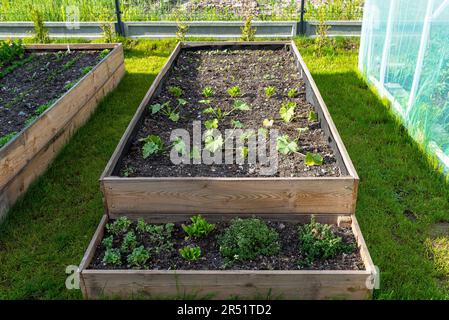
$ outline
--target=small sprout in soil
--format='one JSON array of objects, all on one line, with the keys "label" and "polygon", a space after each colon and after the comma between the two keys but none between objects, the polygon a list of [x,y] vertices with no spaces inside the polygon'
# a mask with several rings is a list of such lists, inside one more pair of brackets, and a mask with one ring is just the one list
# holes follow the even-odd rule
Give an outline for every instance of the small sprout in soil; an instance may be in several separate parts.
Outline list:
[{"label": "small sprout in soil", "polygon": [[140,246],[138,247],[133,249],[132,253],[127,257],[127,261],[129,266],[132,267],[139,267],[137,268],[143,267],[146,262],[150,259],[150,255],[148,251],[149,250],[146,250],[144,246]]},{"label": "small sprout in soil", "polygon": [[69,90],[76,84],[76,81],[71,81],[73,82],[69,82],[65,84],[64,89],[68,91]]},{"label": "small sprout in soil", "polygon": [[188,261],[196,261],[200,258],[201,254],[201,250],[200,247],[196,246],[195,247],[191,246],[186,246],[186,247],[179,249],[179,254],[180,252],[181,257]]},{"label": "small sprout in soil", "polygon": [[144,146],[142,148],[142,155],[144,159],[146,159],[151,156],[154,155],[163,153],[165,149],[164,144],[162,140],[159,136],[155,135],[150,135],[145,138],[139,139],[140,142],[144,142]]},{"label": "small sprout in soil", "polygon": [[318,120],[317,113],[313,111],[310,111],[308,115],[308,121],[311,122],[316,122]]},{"label": "small sprout in soil", "polygon": [[233,98],[239,97],[241,94],[240,88],[239,86],[236,86],[229,88],[227,91],[228,94]]},{"label": "small sprout in soil", "polygon": [[238,120],[232,120],[231,123],[233,128],[240,129],[244,128],[244,127],[243,123]]},{"label": "small sprout in soil", "polygon": [[240,141],[243,142],[247,141],[252,137],[256,134],[255,133],[253,129],[248,129],[250,130],[245,130],[240,136]]},{"label": "small sprout in soil", "polygon": [[205,132],[206,137],[205,138],[205,149],[212,153],[216,152],[223,147],[224,141],[222,135],[213,136],[215,135],[213,135],[211,130],[209,130]]},{"label": "small sprout in soil", "polygon": [[288,97],[291,98],[295,98],[298,94],[298,90],[295,88],[293,88],[289,90],[288,93]]},{"label": "small sprout in soil", "polygon": [[315,154],[308,152],[307,153],[305,157],[304,162],[307,166],[313,166],[317,165],[318,166],[323,164],[323,157],[319,154]]},{"label": "small sprout in soil", "polygon": [[103,49],[105,50],[101,51],[99,56],[102,60],[103,59],[110,53],[110,50],[108,49]]},{"label": "small sprout in soil", "polygon": [[26,127],[32,124],[37,118],[37,116],[33,116],[29,118],[25,121],[24,126],[25,124],[25,128]]},{"label": "small sprout in soil", "polygon": [[179,112],[177,112],[178,108],[184,104],[187,103],[186,100],[182,99],[178,99],[178,105],[176,108],[172,108],[170,103],[169,101],[163,104],[159,104],[159,103],[151,105],[150,108],[152,114],[156,114],[160,112],[169,118],[171,121],[176,122],[178,121],[180,117]]},{"label": "small sprout in soil", "polygon": [[135,173],[135,171],[134,167],[130,166],[127,166],[123,169],[122,174],[124,177],[128,177]]},{"label": "small sprout in soil", "polygon": [[191,159],[200,160],[201,158],[201,154],[200,149],[196,146],[194,146],[191,151],[190,156]]},{"label": "small sprout in soil", "polygon": [[268,86],[270,87],[266,87],[264,90],[265,95],[267,98],[271,98],[275,93],[276,92],[276,88],[272,86]]},{"label": "small sprout in soil", "polygon": [[93,68],[92,66],[87,66],[85,67],[81,70],[81,74],[84,75],[88,74]]},{"label": "small sprout in soil", "polygon": [[134,232],[132,231],[130,231],[124,236],[123,241],[120,250],[125,253],[133,250],[137,245],[137,240]]},{"label": "small sprout in soil", "polygon": [[263,122],[263,126],[269,128],[267,127],[272,127],[274,123],[274,120],[270,119],[264,119]]},{"label": "small sprout in soil", "polygon": [[259,128],[258,131],[259,136],[261,136],[265,138],[265,140],[268,136],[268,130],[265,128]]},{"label": "small sprout in soil", "polygon": [[216,119],[207,120],[205,121],[205,125],[206,129],[217,129],[218,127],[218,123],[219,123],[218,119],[214,118]]},{"label": "small sprout in soil", "polygon": [[215,229],[215,224],[211,224],[206,221],[201,215],[196,215],[198,216],[193,216],[191,219],[192,223],[190,225],[186,225],[182,224],[182,227],[184,231],[188,236],[190,238],[194,237],[195,238],[199,238],[205,236]]},{"label": "small sprout in soil", "polygon": [[102,245],[107,249],[112,249],[113,245],[113,236],[111,235],[107,237],[105,237],[102,241]]},{"label": "small sprout in soil", "polygon": [[287,135],[283,135],[277,138],[277,149],[280,153],[285,155],[293,153],[298,152],[299,148],[297,142],[294,140],[290,140],[289,136]]},{"label": "small sprout in soil", "polygon": [[112,248],[105,250],[105,256],[104,254],[103,262],[108,265],[120,265],[121,263],[121,257],[120,250],[118,249]]},{"label": "small sprout in soil", "polygon": [[1,136],[0,138],[0,148],[4,146],[5,145],[16,136],[17,132],[13,132],[8,134],[4,136]]},{"label": "small sprout in soil", "polygon": [[301,135],[306,133],[309,132],[309,128],[307,127],[299,127],[301,128],[297,128],[298,134]]},{"label": "small sprout in soil", "polygon": [[352,253],[355,249],[354,245],[344,243],[342,238],[333,233],[330,225],[323,224],[316,222],[315,217],[312,217],[311,222],[298,228],[299,248],[304,254],[306,258],[306,262],[309,264],[318,259],[326,259],[335,257],[339,253]]},{"label": "small sprout in soil", "polygon": [[183,139],[182,139],[178,137],[173,141],[172,146],[177,153],[182,155],[186,154],[186,145]]},{"label": "small sprout in soil", "polygon": [[211,101],[209,100],[199,100],[198,103],[203,104],[210,104]]},{"label": "small sprout in soil", "polygon": [[39,115],[43,114],[48,108],[52,106],[54,101],[52,101],[54,100],[50,101],[38,107],[35,111],[36,114]]},{"label": "small sprout in soil", "polygon": [[117,235],[127,232],[132,223],[128,218],[124,217],[120,217],[120,218],[116,220],[112,223],[107,224],[106,227],[107,231],[112,234]]},{"label": "small sprout in soil", "polygon": [[289,102],[282,104],[282,105],[279,112],[281,119],[286,123],[288,123],[293,119],[295,111],[296,106],[297,106],[295,102]]},{"label": "small sprout in soil", "polygon": [[243,111],[247,111],[251,110],[251,107],[247,104],[244,102],[238,100],[234,102],[233,108],[231,112],[235,110]]},{"label": "small sprout in soil", "polygon": [[183,91],[180,87],[174,86],[170,86],[168,89],[169,93],[170,93],[177,98],[180,98],[182,96],[183,92]]},{"label": "small sprout in soil", "polygon": [[212,87],[208,86],[204,88],[202,92],[202,95],[206,98],[212,97],[214,95],[214,91],[213,91]]},{"label": "small sprout in soil", "polygon": [[226,258],[231,260],[251,260],[256,258],[259,256],[272,256],[278,254],[280,250],[279,237],[278,233],[264,222],[255,218],[243,219],[237,218],[232,220],[229,227],[218,238],[218,242],[221,255]]},{"label": "small sprout in soil", "polygon": [[241,147],[240,150],[241,155],[243,159],[246,159],[248,156],[249,152],[249,148],[247,147]]}]

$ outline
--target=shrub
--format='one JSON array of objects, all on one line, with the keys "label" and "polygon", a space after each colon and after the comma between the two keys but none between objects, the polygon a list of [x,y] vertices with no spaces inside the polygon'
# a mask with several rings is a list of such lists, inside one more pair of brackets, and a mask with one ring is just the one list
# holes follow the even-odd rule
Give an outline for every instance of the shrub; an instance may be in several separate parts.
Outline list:
[{"label": "shrub", "polygon": [[244,219],[237,218],[232,220],[230,225],[218,239],[218,243],[220,247],[220,252],[223,257],[233,260],[250,260],[262,255],[265,256],[272,256],[280,252],[279,236],[277,232],[262,221],[256,218]]},{"label": "shrub", "polygon": [[130,267],[141,267],[150,259],[150,255],[148,251],[143,247],[145,246],[140,246],[136,248],[135,248],[129,256],[128,254],[127,260]]},{"label": "shrub", "polygon": [[350,253],[355,249],[354,245],[346,244],[343,241],[341,237],[335,235],[332,231],[330,225],[322,224],[316,222],[315,217],[312,217],[311,222],[298,228],[298,232],[300,249],[304,254],[306,258],[306,262],[310,263],[317,259],[326,259],[334,257],[339,253]]},{"label": "shrub", "polygon": [[204,236],[208,234],[213,230],[215,229],[215,225],[213,224],[208,223],[201,215],[198,215],[191,218],[192,224],[188,225],[182,225],[182,227],[186,234],[190,237],[194,237],[198,238]]},{"label": "shrub", "polygon": [[196,246],[195,247],[189,246],[185,246],[187,247],[182,248],[179,250],[180,254],[185,260],[190,261],[195,261],[199,259],[201,255],[201,251],[200,247]]}]

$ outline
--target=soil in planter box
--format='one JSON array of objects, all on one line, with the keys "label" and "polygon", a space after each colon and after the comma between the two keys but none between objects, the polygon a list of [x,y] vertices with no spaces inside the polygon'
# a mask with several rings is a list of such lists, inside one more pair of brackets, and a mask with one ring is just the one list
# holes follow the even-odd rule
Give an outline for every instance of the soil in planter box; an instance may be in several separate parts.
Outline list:
[{"label": "soil in planter box", "polygon": [[[272,176],[287,177],[341,176],[341,170],[337,165],[334,153],[318,121],[309,121],[308,116],[315,108],[306,101],[304,81],[301,77],[291,52],[283,48],[270,48],[254,49],[246,49],[206,50],[183,50],[162,85],[160,93],[149,103],[148,110],[153,104],[170,102],[173,107],[177,105],[177,99],[168,89],[173,86],[180,87],[183,91],[181,98],[187,101],[186,105],[180,109],[180,119],[175,123],[160,112],[153,115],[148,111],[131,143],[130,148],[119,165],[120,176],[169,177],[261,177],[259,164],[249,165],[246,160],[244,165],[232,164],[187,164],[175,165],[170,161],[169,153],[153,155],[144,160],[142,153],[143,143],[139,140],[151,134],[160,136],[166,146],[170,146],[170,134],[173,129],[181,128],[188,130],[192,138],[192,121],[201,120],[203,133],[205,121],[215,117],[201,112],[209,106],[219,107],[225,112],[230,110],[236,100],[244,102],[251,107],[251,111],[236,111],[219,123],[218,129],[224,134],[224,130],[232,128],[233,119],[243,123],[244,129],[262,129],[264,119],[275,119],[272,129],[279,129],[279,135],[288,135],[292,141],[298,138],[299,152],[285,155],[279,153],[278,171]],[[286,123],[280,121],[279,111],[282,104],[294,101],[297,105],[293,121]],[[308,152],[321,155],[324,160],[322,165],[309,166],[304,164],[304,157]],[[240,97],[232,98],[227,92],[228,88],[239,86],[241,93]],[[201,92],[209,85],[214,91],[213,97],[205,98]],[[271,86],[275,88],[275,94],[269,98],[265,95],[264,89]],[[287,93],[292,89],[296,89],[298,93],[296,97],[290,98]],[[307,128],[307,132],[299,132],[298,128]],[[200,103],[205,99],[210,100],[209,104]]]},{"label": "soil in planter box", "polygon": [[19,132],[30,123],[55,101],[70,89],[76,82],[101,61],[102,57],[101,51],[95,50],[91,51],[52,52],[48,53],[38,52],[28,53],[24,59],[25,63],[6,75],[0,79],[0,137]]},{"label": "soil in planter box", "polygon": [[[151,257],[141,269],[168,270],[283,270],[364,270],[365,268],[357,247],[357,243],[351,228],[332,226],[332,232],[336,235],[342,237],[343,243],[355,246],[351,253],[339,253],[333,258],[325,260],[316,260],[311,263],[305,262],[306,258],[299,248],[298,228],[301,224],[296,223],[267,221],[268,225],[279,233],[279,240],[281,249],[279,254],[272,256],[262,256],[250,261],[236,261],[230,264],[221,256],[217,238],[230,224],[226,222],[219,222],[213,231],[203,238],[185,239],[186,235],[180,224],[175,224],[172,238],[173,246],[171,250],[154,253],[154,243],[150,240],[149,235],[136,230],[136,223],[132,224],[128,230],[133,230],[137,239],[137,247],[142,245],[151,252]],[[89,267],[93,269],[129,269],[127,262],[127,253],[121,253],[121,264],[113,266],[105,264],[103,260],[105,253],[105,246],[101,243],[96,249],[94,257]],[[199,246],[201,250],[201,257],[198,261],[190,262],[181,257],[179,250],[186,246]],[[124,234],[114,237],[113,248],[121,248]],[[106,229],[104,238],[112,235]],[[186,226],[191,221],[185,221]]]}]

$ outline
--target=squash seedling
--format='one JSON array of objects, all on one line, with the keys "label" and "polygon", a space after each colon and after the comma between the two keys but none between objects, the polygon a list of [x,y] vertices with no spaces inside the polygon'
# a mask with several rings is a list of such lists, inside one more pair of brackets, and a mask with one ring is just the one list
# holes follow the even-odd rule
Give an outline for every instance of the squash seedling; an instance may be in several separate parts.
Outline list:
[{"label": "squash seedling", "polygon": [[319,154],[315,154],[308,152],[307,153],[305,157],[304,162],[307,166],[309,166],[322,165],[324,160],[322,156]]},{"label": "squash seedling", "polygon": [[276,92],[276,88],[272,86],[268,86],[270,87],[266,87],[264,90],[265,95],[267,98],[271,98],[275,93]]},{"label": "squash seedling", "polygon": [[282,105],[279,112],[281,118],[283,122],[288,123],[293,119],[295,111],[296,106],[297,106],[295,102],[289,102],[282,104]]},{"label": "squash seedling", "polygon": [[191,246],[186,246],[186,247],[179,249],[179,254],[180,252],[181,257],[188,261],[196,261],[200,258],[201,254],[201,250],[200,247],[196,246],[195,247]]},{"label": "squash seedling", "polygon": [[241,96],[241,91],[239,86],[233,86],[235,87],[230,87],[232,88],[227,89],[227,93],[233,98],[235,98]]},{"label": "squash seedling", "polygon": [[201,215],[197,215],[192,217],[191,220],[192,223],[189,225],[182,224],[182,228],[189,238],[199,238],[208,234],[215,229],[215,224],[211,224],[206,221]]},{"label": "squash seedling", "polygon": [[213,118],[215,119],[207,120],[205,121],[205,125],[206,129],[216,129],[218,128],[218,124],[219,122],[217,118]]},{"label": "squash seedling", "polygon": [[308,115],[308,121],[310,122],[314,122],[318,121],[317,113],[313,111],[310,111]]},{"label": "squash seedling", "polygon": [[214,95],[214,91],[213,91],[212,87],[208,86],[204,88],[202,92],[202,95],[206,98],[212,97]]},{"label": "squash seedling", "polygon": [[299,148],[297,143],[295,140],[291,140],[289,136],[287,135],[283,135],[277,138],[277,149],[280,153],[285,155],[293,153],[298,152]]},{"label": "squash seedling", "polygon": [[139,139],[139,141],[144,143],[143,147],[142,148],[142,155],[144,159],[146,159],[151,156],[154,155],[163,153],[165,151],[165,147],[163,142],[162,140],[159,136],[151,134],[145,138]]},{"label": "squash seedling", "polygon": [[238,120],[233,120],[235,119],[231,120],[231,124],[233,128],[237,129],[241,129],[245,127],[244,126],[242,122]]},{"label": "squash seedling", "polygon": [[289,98],[295,98],[298,94],[298,90],[295,88],[293,88],[289,90],[287,95],[288,95]]},{"label": "squash seedling", "polygon": [[159,104],[159,103],[151,105],[150,108],[152,114],[156,114],[160,112],[169,118],[171,121],[176,122],[179,120],[180,116],[179,112],[177,112],[179,108],[179,107],[184,106],[187,102],[186,100],[182,99],[178,99],[178,105],[174,108],[171,107],[171,105],[170,101],[167,102],[163,104]]},{"label": "squash seedling", "polygon": [[272,127],[274,123],[274,120],[272,119],[264,119],[263,122],[263,126],[267,128]]},{"label": "squash seedling", "polygon": [[[213,120],[217,120],[217,126],[213,128],[218,128],[218,123],[231,114],[236,111],[246,111],[251,110],[250,106],[244,102],[237,100],[236,100],[233,105],[232,109],[224,113],[220,107],[209,107],[203,110],[204,115],[205,114],[211,114],[216,118]],[[214,123],[210,122],[208,124],[209,126]],[[205,128],[210,129],[213,127],[209,128]]]},{"label": "squash seedling", "polygon": [[183,91],[180,87],[174,86],[170,86],[168,89],[169,93],[173,95],[174,97],[179,98],[182,96],[183,92]]}]

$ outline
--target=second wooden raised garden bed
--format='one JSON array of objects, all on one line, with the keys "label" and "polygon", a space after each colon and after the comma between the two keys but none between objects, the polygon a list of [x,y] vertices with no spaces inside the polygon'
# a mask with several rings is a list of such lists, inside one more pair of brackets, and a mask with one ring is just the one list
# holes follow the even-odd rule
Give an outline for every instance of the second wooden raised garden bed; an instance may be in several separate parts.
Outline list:
[{"label": "second wooden raised garden bed", "polygon": [[17,199],[25,192],[32,181],[44,171],[65,143],[79,127],[87,121],[101,100],[118,85],[125,72],[123,48],[120,44],[51,44],[47,45],[30,45],[25,47],[25,53],[22,58],[24,63],[17,64],[15,70],[3,76],[0,80],[2,87],[0,94],[0,119],[2,123],[1,137],[10,137],[8,142],[0,147],[0,219],[4,216]]},{"label": "second wooden raised garden bed", "polygon": [[[110,218],[125,215],[174,213],[193,214],[284,213],[353,214],[355,210],[358,182],[358,177],[326,106],[294,42],[237,42],[179,43],[146,95],[100,179],[106,208]],[[204,112],[208,103],[214,108],[222,108],[224,113],[229,112],[237,102],[251,106],[251,111],[234,113],[236,117],[221,121],[218,129],[231,128],[235,121],[258,128],[262,126],[264,118],[275,121],[273,126],[293,138],[301,126],[301,136],[297,140],[299,147],[288,156],[280,155],[279,172],[272,176],[263,176],[249,166],[228,165],[212,166],[194,164],[177,166],[167,162],[168,156],[157,156],[144,159],[142,155],[142,139],[151,134],[157,135],[168,145],[170,129],[189,127],[193,120],[202,120],[203,124],[212,117]],[[174,108],[178,102],[176,98],[181,98],[180,119],[172,121],[160,113],[152,114],[152,106],[169,102]],[[279,109],[285,104],[292,103],[297,106],[295,118],[287,124],[278,121]],[[321,165],[305,166],[305,153],[318,154],[322,161]],[[228,91],[237,86],[240,90],[234,99]],[[208,94],[203,91],[208,87],[213,91]],[[316,117],[308,122],[312,112]]]}]

